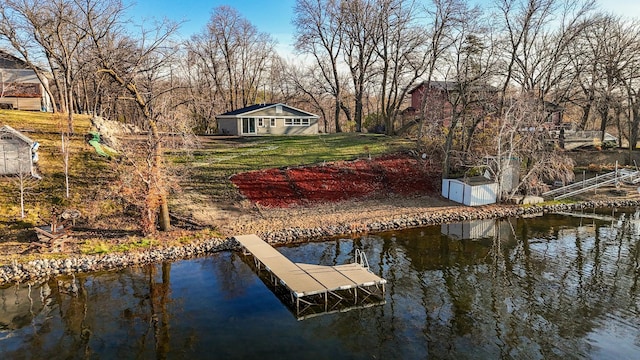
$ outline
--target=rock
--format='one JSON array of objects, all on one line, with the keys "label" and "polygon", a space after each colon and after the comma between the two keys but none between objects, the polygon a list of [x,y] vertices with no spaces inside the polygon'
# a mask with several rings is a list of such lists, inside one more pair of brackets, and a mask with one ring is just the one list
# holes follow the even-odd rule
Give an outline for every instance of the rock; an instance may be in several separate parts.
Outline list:
[{"label": "rock", "polygon": [[[308,229],[294,228],[258,233],[266,242],[276,244],[299,242],[335,236],[386,231],[392,229],[400,229],[478,219],[516,217],[553,212],[579,210],[603,207],[623,207],[640,206],[640,201],[632,200],[617,200],[613,201],[593,201],[570,204],[562,204],[541,206],[533,204],[527,207],[513,206],[496,206],[476,208],[461,207],[459,212],[444,211],[435,213],[421,214],[365,224],[331,224],[321,228],[317,227]],[[13,282],[42,281],[48,277],[63,273],[70,274],[81,272],[118,269],[133,265],[141,265],[170,260],[193,257],[211,253],[238,249],[239,244],[231,238],[227,239],[214,238],[195,244],[188,244],[181,247],[159,248],[148,251],[103,255],[89,255],[59,260],[46,259],[31,261],[25,264],[14,263],[0,267],[0,284]]]}]

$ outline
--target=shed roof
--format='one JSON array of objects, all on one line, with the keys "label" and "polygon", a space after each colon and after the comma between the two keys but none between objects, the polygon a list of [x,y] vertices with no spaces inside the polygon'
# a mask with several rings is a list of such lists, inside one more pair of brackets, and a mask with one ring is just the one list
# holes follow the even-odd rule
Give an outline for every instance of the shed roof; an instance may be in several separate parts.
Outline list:
[{"label": "shed roof", "polygon": [[9,133],[13,135],[26,143],[30,145],[34,143],[35,141],[18,131],[14,129],[8,125],[6,125],[0,128],[0,134],[5,133]]}]

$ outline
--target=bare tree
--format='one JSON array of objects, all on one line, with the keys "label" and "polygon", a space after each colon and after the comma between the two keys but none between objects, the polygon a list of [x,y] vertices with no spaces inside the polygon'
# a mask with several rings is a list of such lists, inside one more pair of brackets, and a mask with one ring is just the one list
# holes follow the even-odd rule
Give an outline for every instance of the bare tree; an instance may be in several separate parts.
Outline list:
[{"label": "bare tree", "polygon": [[19,192],[19,198],[21,213],[21,218],[24,219],[25,217],[25,200],[29,193],[33,190],[38,189],[37,179],[32,174],[30,169],[22,169],[26,162],[22,161],[19,161],[19,170],[15,177],[15,181],[17,185]]},{"label": "bare tree", "polygon": [[210,131],[209,120],[219,113],[233,110],[266,100],[266,89],[268,77],[272,74],[272,64],[277,62],[274,51],[275,42],[268,34],[261,32],[235,9],[228,6],[221,6],[214,9],[205,29],[200,33],[195,35],[186,43],[188,76],[191,90],[190,98],[192,113],[204,131]]},{"label": "bare tree", "polygon": [[629,115],[629,144],[630,150],[636,150],[640,128],[640,27],[634,23],[626,23],[623,32],[630,42],[629,46],[626,50],[628,53],[626,66],[621,71],[621,79],[626,97]]},{"label": "bare tree", "polygon": [[395,120],[398,115],[404,99],[414,82],[424,74],[427,57],[422,55],[427,52],[428,38],[424,36],[425,30],[418,22],[418,9],[414,1],[408,0],[380,0],[377,5],[380,9],[379,36],[375,49],[378,59],[376,66],[377,78],[380,84],[379,89],[380,109],[385,126],[385,130],[388,135],[395,134]]},{"label": "bare tree", "polygon": [[[56,99],[49,85],[48,74],[43,68],[40,63],[45,56],[42,52],[42,48],[37,45],[31,38],[29,24],[13,12],[9,6],[0,6],[0,39],[6,40],[15,51],[20,58],[30,69],[34,71],[44,88],[45,92],[49,95],[50,99]],[[53,100],[52,107],[54,112],[57,112],[57,104]]]},{"label": "bare tree", "polygon": [[505,63],[504,76],[502,84],[502,104],[506,99],[513,82],[518,85],[522,91],[527,92],[535,91],[542,101],[546,92],[550,91],[567,73],[564,68],[570,66],[566,55],[568,47],[575,39],[582,29],[584,19],[594,7],[594,0],[575,1],[565,0],[497,0],[496,5],[503,22],[505,39],[504,43]]},{"label": "bare tree", "polygon": [[167,99],[161,95],[169,93],[170,88],[157,86],[170,74],[170,62],[177,52],[170,39],[178,28],[178,24],[163,22],[150,30],[142,31],[139,38],[134,39],[125,35],[118,22],[122,19],[124,9],[118,0],[104,2],[99,6],[85,8],[85,16],[89,37],[92,41],[94,54],[99,64],[99,72],[107,75],[129,95],[128,99],[137,107],[143,124],[148,131],[148,136],[145,142],[138,148],[139,152],[128,158],[133,170],[143,185],[141,192],[142,225],[144,233],[151,233],[155,231],[159,213],[160,230],[168,230],[170,226],[162,136],[160,125],[172,116],[158,105]]},{"label": "bare tree", "polygon": [[343,58],[350,71],[354,101],[354,110],[355,132],[361,132],[366,89],[373,75],[373,66],[377,59],[376,49],[380,36],[381,22],[389,20],[380,15],[380,6],[375,0],[351,0],[340,2],[340,21],[342,25],[342,40]]},{"label": "bare tree", "polygon": [[[466,3],[460,0],[432,0],[432,6],[427,11],[427,24],[428,48],[424,55],[426,66],[424,77],[424,83],[429,87],[436,74],[436,70],[443,57],[451,47],[455,41],[455,36],[451,36],[454,32],[454,28],[460,25],[460,15],[467,8]],[[436,129],[437,122],[431,121],[439,115],[430,112],[437,108],[439,111],[441,107],[434,107],[429,105],[430,93],[427,91],[423,93],[419,111],[421,122],[418,137],[421,142],[430,141],[424,139],[428,134],[432,135]]]},{"label": "bare tree", "polygon": [[296,49],[301,52],[311,54],[321,72],[323,78],[329,86],[331,93],[335,100],[334,115],[335,132],[342,132],[340,124],[340,115],[343,93],[342,78],[339,72],[339,61],[343,27],[339,13],[339,0],[297,0],[294,11],[294,23],[296,30]]},{"label": "bare tree", "polygon": [[221,6],[214,9],[205,31],[192,37],[188,45],[191,61],[198,64],[198,68],[214,89],[214,94],[223,98],[225,112],[229,111],[255,103],[268,70],[273,53],[275,42],[268,34],[260,32],[236,10],[228,6]]},{"label": "bare tree", "polygon": [[74,93],[80,66],[81,68],[85,62],[78,57],[87,37],[86,26],[82,17],[82,7],[90,8],[96,6],[97,0],[70,1],[52,0],[7,0],[2,10],[4,21],[8,31],[3,31],[4,34],[18,51],[22,51],[23,56],[27,55],[25,41],[36,44],[41,48],[39,52],[45,55],[49,63],[59,94],[59,100],[62,107],[62,111],[67,113],[67,124],[69,133],[73,133]]},{"label": "bare tree", "polygon": [[301,97],[315,112],[319,112],[324,126],[323,130],[325,134],[329,132],[327,117],[329,111],[326,105],[331,95],[331,90],[326,88],[328,86],[321,73],[322,70],[314,66],[310,66],[305,68],[292,64],[286,67],[285,79],[287,83],[291,84],[298,94],[298,101]]},{"label": "bare tree", "polygon": [[[536,94],[529,95],[525,93],[516,98],[511,98],[506,106],[502,116],[494,127],[494,146],[489,152],[485,153],[485,158],[494,160],[489,167],[494,173],[496,179],[502,179],[510,166],[517,166],[520,172],[519,181],[506,195],[511,196],[519,192],[526,194],[540,194],[548,189],[546,183],[550,180],[560,180],[566,183],[574,180],[573,161],[567,155],[550,145],[551,143],[549,133],[545,127],[547,115]],[[513,164],[514,158],[518,162],[518,166]],[[501,197],[503,193],[501,188],[498,193]]]}]

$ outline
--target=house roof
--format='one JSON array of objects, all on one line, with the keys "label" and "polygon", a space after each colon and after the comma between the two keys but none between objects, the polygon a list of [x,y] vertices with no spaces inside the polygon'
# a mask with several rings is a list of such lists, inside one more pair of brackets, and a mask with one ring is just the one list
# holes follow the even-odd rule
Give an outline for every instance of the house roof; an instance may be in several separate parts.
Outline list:
[{"label": "house roof", "polygon": [[[429,88],[442,90],[449,91],[455,91],[459,89],[459,83],[454,81],[432,81],[428,82],[426,81],[422,81],[411,89],[408,93],[411,94],[419,89],[428,85]],[[495,92],[499,90],[491,85],[486,84],[484,85],[467,85],[469,90],[480,91],[484,91]]]},{"label": "house roof", "polygon": [[412,88],[409,92],[409,94],[411,94],[416,91],[422,87],[424,87],[428,86],[431,88],[435,88],[445,90],[452,90],[457,86],[457,82],[449,81],[422,81]]},{"label": "house roof", "polygon": [[[34,82],[33,78],[39,82],[38,78],[35,74],[34,68],[27,63],[23,60],[11,54],[5,50],[0,49],[0,68],[6,73],[16,74],[11,76],[16,76],[24,78],[26,73],[27,75],[29,73],[34,74],[32,79],[30,76],[30,81],[25,81],[30,83]],[[51,80],[51,75],[49,71],[44,70],[40,67],[36,66],[35,68],[45,76]],[[22,82],[24,81],[18,80],[11,80],[17,82]]]},{"label": "house roof", "polygon": [[9,126],[10,125],[7,125],[0,127],[0,134],[5,133],[9,133],[13,135],[23,141],[31,145],[32,143],[33,145],[34,141],[25,135]]},{"label": "house roof", "polygon": [[270,104],[257,104],[253,105],[227,112],[217,116],[218,117],[228,117],[233,118],[245,116],[265,110],[279,106],[289,109],[289,112],[295,113],[299,113],[301,116],[313,118],[318,118],[318,116],[312,113],[307,112],[293,107],[282,103],[272,103]]},{"label": "house roof", "polygon": [[258,110],[273,106],[274,104],[253,104],[255,105],[248,106],[244,108],[238,109],[221,114],[220,116],[230,116],[244,114],[252,112]]},{"label": "house roof", "polygon": [[5,69],[27,69],[30,67],[24,61],[1,49],[0,50],[0,68]]},{"label": "house roof", "polygon": [[7,83],[21,83],[40,84],[40,81],[34,71],[30,69],[0,69],[0,80]]}]

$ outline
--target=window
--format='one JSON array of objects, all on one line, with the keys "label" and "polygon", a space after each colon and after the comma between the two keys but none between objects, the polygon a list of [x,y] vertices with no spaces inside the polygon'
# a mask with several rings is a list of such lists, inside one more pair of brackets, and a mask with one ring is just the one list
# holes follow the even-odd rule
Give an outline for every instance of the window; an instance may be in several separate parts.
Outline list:
[{"label": "window", "polygon": [[310,124],[310,120],[308,119],[292,118],[294,119],[285,119],[285,126],[309,126]]},{"label": "window", "polygon": [[270,127],[276,127],[276,120],[275,118],[271,118],[270,121]]},{"label": "window", "polygon": [[281,114],[282,112],[282,105],[276,105],[276,114]]},{"label": "window", "polygon": [[260,118],[256,119],[258,120],[258,126],[261,127],[265,127],[265,125],[263,119],[264,118]]}]

